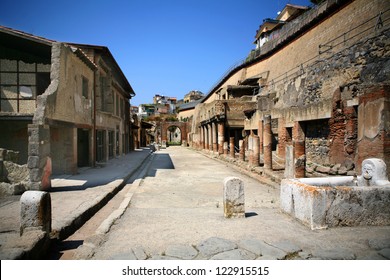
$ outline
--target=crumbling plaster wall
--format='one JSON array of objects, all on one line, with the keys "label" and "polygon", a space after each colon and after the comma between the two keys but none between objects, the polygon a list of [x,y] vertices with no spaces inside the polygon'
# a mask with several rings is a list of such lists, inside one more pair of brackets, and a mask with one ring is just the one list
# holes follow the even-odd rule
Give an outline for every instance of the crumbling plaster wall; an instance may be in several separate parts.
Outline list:
[{"label": "crumbling plaster wall", "polygon": [[[70,129],[73,133],[71,136],[73,139],[71,163],[77,167],[77,149],[74,143],[77,139],[77,133],[74,133],[77,125],[92,126],[92,108],[93,70],[83,62],[74,52],[70,47],[62,43],[53,43],[52,47],[51,68],[50,77],[51,83],[43,94],[37,97],[37,107],[33,119],[33,123],[28,126],[29,142],[28,157],[28,161],[27,165],[29,169],[30,181],[32,190],[48,190],[51,186],[50,175],[51,177],[53,166],[53,156],[51,152],[51,135],[50,126],[59,127],[66,123],[66,127]],[[89,98],[82,97],[82,76],[88,79]]]},{"label": "crumbling plaster wall", "polygon": [[[57,72],[58,85],[56,90],[48,94],[44,114],[46,119],[50,119],[64,121],[77,124],[92,125],[92,104],[94,71],[90,68],[79,58],[75,55],[70,47],[63,44],[58,44],[57,46],[53,46],[53,52],[57,52],[58,47],[58,70],[54,70]],[[82,93],[82,80],[84,76],[88,81],[88,98],[84,97]]]}]

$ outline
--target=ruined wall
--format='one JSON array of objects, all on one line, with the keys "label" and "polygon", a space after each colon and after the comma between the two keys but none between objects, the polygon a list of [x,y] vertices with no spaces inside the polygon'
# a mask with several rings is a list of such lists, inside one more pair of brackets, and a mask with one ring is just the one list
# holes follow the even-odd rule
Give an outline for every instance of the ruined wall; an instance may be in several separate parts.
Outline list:
[{"label": "ruined wall", "polygon": [[[58,143],[51,141],[56,128],[60,129],[63,128],[63,134],[69,129],[74,129],[78,124],[89,128],[92,124],[92,101],[93,70],[82,59],[77,51],[62,43],[54,43],[52,47],[51,61],[50,84],[43,94],[37,97],[37,107],[33,119],[33,123],[28,126],[29,143],[28,156],[28,164],[30,179],[30,188],[33,190],[46,190],[50,189],[51,185],[50,177],[53,170],[53,155],[56,160],[65,160],[67,166],[72,166],[72,171],[77,170],[77,146],[75,142],[76,138],[74,134],[67,136],[73,138],[73,144],[70,150],[66,144],[66,137],[60,138]],[[72,153],[71,159],[64,158],[60,159],[61,153]],[[83,88],[88,88],[86,96],[83,96]],[[83,85],[83,77],[88,81],[87,86]],[[56,151],[52,152],[53,148],[60,149]],[[55,165],[57,169],[59,165],[56,161]],[[65,168],[62,172],[68,172]]]},{"label": "ruined wall", "polygon": [[22,165],[18,165],[19,159],[19,152],[0,148],[0,197],[12,195],[19,195],[25,191],[29,186],[29,174],[28,169],[26,164]]},{"label": "ruined wall", "polygon": [[330,134],[328,120],[315,120],[317,121],[312,121],[305,123],[306,127],[305,144],[306,158],[307,162],[311,162],[318,163],[320,162],[326,165],[330,163],[329,160],[329,132]]},{"label": "ruined wall", "polygon": [[0,120],[0,134],[8,136],[6,137],[0,137],[0,147],[5,148],[19,152],[18,164],[26,164],[28,156],[28,140],[27,125],[32,121],[20,121]]},{"label": "ruined wall", "polygon": [[[59,55],[58,84],[57,91],[49,93],[50,97],[48,97],[46,106],[45,107],[45,118],[50,119],[64,121],[77,124],[83,124],[92,125],[92,109],[93,87],[94,71],[83,62],[78,56],[74,54],[71,48],[62,44],[58,46]],[[83,76],[88,82],[88,97],[83,96]]]}]

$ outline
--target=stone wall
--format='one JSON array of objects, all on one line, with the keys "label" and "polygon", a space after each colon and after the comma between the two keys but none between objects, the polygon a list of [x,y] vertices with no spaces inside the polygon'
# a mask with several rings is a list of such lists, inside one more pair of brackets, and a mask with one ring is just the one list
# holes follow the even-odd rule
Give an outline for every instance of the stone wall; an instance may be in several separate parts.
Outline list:
[{"label": "stone wall", "polygon": [[317,163],[320,162],[325,165],[329,164],[329,127],[328,120],[319,120],[315,121],[310,121],[306,123],[306,135],[305,144],[306,158],[307,162],[313,162]]},{"label": "stone wall", "polygon": [[24,192],[29,186],[29,173],[27,165],[19,165],[18,162],[19,152],[0,148],[0,197],[11,195],[18,195]]}]

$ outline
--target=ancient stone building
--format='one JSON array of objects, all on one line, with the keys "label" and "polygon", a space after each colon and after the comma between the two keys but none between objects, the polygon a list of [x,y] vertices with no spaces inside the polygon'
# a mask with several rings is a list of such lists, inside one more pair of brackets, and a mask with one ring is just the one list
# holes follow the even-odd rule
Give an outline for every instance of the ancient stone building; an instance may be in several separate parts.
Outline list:
[{"label": "ancient stone building", "polygon": [[131,137],[130,136],[129,102],[134,92],[107,47],[84,45],[78,45],[54,41],[4,27],[0,27],[0,83],[1,87],[0,128],[1,132],[0,147],[18,151],[21,164],[28,164],[31,189],[42,190],[50,187],[50,177],[51,173],[68,174],[76,173],[79,167],[92,166],[98,161],[103,161],[129,151]]},{"label": "ancient stone building", "polygon": [[271,37],[258,49],[221,79],[194,110],[191,135],[193,147],[232,155],[246,161],[252,166],[262,165],[265,170],[285,170],[285,177],[303,177],[327,175],[342,175],[360,172],[362,161],[369,157],[382,158],[389,167],[390,162],[389,143],[389,107],[390,6],[388,1],[345,0],[341,1],[328,0],[303,12],[292,20],[288,20],[277,31],[279,36]]}]

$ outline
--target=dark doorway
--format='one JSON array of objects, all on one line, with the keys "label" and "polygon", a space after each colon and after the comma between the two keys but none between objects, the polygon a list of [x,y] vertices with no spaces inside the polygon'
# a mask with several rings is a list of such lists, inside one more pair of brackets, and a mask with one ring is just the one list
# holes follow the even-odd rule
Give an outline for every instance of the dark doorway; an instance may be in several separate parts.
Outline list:
[{"label": "dark doorway", "polygon": [[99,162],[104,161],[105,159],[104,145],[105,141],[105,131],[101,130],[97,130],[96,133],[96,161]]},{"label": "dark doorway", "polygon": [[77,141],[78,157],[78,167],[90,166],[89,165],[89,131],[84,129],[78,129],[77,131],[78,143]]}]

